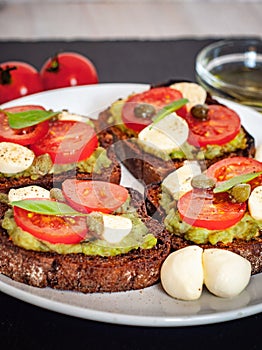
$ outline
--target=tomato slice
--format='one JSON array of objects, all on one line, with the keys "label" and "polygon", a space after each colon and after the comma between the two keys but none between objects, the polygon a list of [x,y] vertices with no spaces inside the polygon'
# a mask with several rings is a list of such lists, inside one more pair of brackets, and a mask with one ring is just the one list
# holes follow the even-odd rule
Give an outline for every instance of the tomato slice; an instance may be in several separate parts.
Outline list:
[{"label": "tomato slice", "polygon": [[[152,122],[152,117],[142,118],[144,117],[137,117],[134,112],[136,106],[140,104],[149,104],[153,105],[157,113],[161,109],[166,105],[170,103],[183,97],[181,92],[177,90],[167,87],[160,87],[158,88],[153,88],[147,91],[130,96],[125,103],[122,110],[122,119],[126,126],[129,128],[139,132]],[[183,118],[186,114],[186,107],[184,106],[175,112]]]},{"label": "tomato slice", "polygon": [[224,106],[218,105],[208,105],[208,116],[206,120],[200,120],[192,116],[189,112],[186,117],[190,130],[189,135],[188,142],[193,145],[199,147],[210,145],[222,145],[229,142],[236,137],[240,130],[241,126],[241,122],[239,117],[237,113],[230,109]]},{"label": "tomato slice", "polygon": [[60,243],[69,244],[74,244],[78,243],[83,240],[87,233],[87,226],[85,217],[45,215],[34,213],[18,207],[14,207],[14,218],[18,226],[23,230],[30,233],[35,237],[41,240],[56,244]]},{"label": "tomato slice", "polygon": [[84,160],[91,156],[94,151],[98,146],[98,141],[95,130],[89,125],[82,122],[58,120],[50,123],[47,135],[38,142],[31,146],[31,148],[37,156],[48,152],[54,164],[65,164],[77,162]]},{"label": "tomato slice", "polygon": [[178,211],[183,221],[193,226],[205,228],[211,230],[224,230],[238,223],[244,215],[246,210],[246,203],[234,203],[229,200],[229,195],[225,193],[214,194],[210,192],[206,192],[202,190],[191,190],[181,197],[178,202]]},{"label": "tomato slice", "polygon": [[34,105],[26,105],[24,106],[18,106],[6,108],[0,112],[0,142],[11,142],[16,143],[22,145],[29,145],[37,142],[46,135],[48,131],[49,125],[48,121],[45,121],[33,126],[20,129],[13,129],[9,126],[7,114],[4,112],[17,113],[22,112],[28,110],[46,110],[42,106]]},{"label": "tomato slice", "polygon": [[[225,159],[219,161],[210,166],[207,170],[207,176],[213,178],[218,182],[222,182],[239,175],[256,172],[262,171],[262,163],[252,158],[240,157],[234,157]],[[254,179],[249,182],[252,188],[256,187],[262,184],[262,175]]]},{"label": "tomato slice", "polygon": [[99,211],[105,213],[111,213],[117,209],[123,204],[124,204],[128,197],[128,190],[123,186],[107,182],[99,181],[85,181],[72,179],[68,179],[63,182],[62,186],[62,190],[65,197],[69,204],[75,209],[81,212],[86,212]]}]

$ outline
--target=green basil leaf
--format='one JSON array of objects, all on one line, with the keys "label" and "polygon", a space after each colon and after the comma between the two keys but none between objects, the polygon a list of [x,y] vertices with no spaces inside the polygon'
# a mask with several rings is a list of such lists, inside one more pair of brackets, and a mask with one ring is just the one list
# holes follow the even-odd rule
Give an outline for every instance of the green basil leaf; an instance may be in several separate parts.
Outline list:
[{"label": "green basil leaf", "polygon": [[49,111],[43,110],[27,110],[29,111],[24,111],[16,113],[4,112],[7,113],[9,126],[14,129],[19,129],[32,126],[44,121],[45,121],[59,114],[60,112]]},{"label": "green basil leaf", "polygon": [[179,99],[165,106],[158,112],[153,121],[153,125],[154,124],[158,122],[168,115],[184,106],[185,104],[189,102],[188,99],[184,98]]},{"label": "green basil leaf", "polygon": [[225,192],[229,190],[236,185],[243,183],[246,183],[254,179],[262,174],[262,170],[261,172],[251,173],[244,174],[236,176],[219,184],[213,191],[214,193],[218,193]]},{"label": "green basil leaf", "polygon": [[88,214],[79,213],[81,212],[76,211],[65,203],[53,201],[51,200],[41,200],[27,199],[23,199],[25,200],[15,201],[11,202],[11,205],[14,206],[24,209],[28,211],[40,214],[47,215],[72,216],[85,216]]}]

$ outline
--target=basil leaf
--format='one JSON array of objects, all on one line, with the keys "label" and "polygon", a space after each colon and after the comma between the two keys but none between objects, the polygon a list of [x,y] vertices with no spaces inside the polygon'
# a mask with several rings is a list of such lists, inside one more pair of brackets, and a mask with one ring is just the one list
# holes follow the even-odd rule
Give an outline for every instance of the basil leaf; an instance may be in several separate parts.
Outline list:
[{"label": "basil leaf", "polygon": [[24,111],[16,113],[4,112],[7,113],[9,126],[14,129],[19,129],[32,126],[44,121],[45,121],[59,114],[60,112],[49,111],[41,110],[27,110],[29,111]]},{"label": "basil leaf", "polygon": [[246,183],[254,179],[262,174],[262,170],[261,172],[251,173],[244,174],[236,176],[219,184],[213,191],[214,193],[218,193],[225,192],[229,190],[236,185],[243,183]]},{"label": "basil leaf", "polygon": [[184,98],[179,99],[165,106],[158,112],[153,121],[153,125],[154,124],[158,122],[168,115],[184,106],[185,104],[189,102],[188,99]]},{"label": "basil leaf", "polygon": [[24,209],[28,211],[40,214],[47,215],[72,216],[85,216],[88,214],[79,213],[81,212],[76,211],[65,203],[53,201],[51,200],[41,200],[27,199],[23,199],[25,200],[15,201],[11,202],[11,205],[14,206]]}]

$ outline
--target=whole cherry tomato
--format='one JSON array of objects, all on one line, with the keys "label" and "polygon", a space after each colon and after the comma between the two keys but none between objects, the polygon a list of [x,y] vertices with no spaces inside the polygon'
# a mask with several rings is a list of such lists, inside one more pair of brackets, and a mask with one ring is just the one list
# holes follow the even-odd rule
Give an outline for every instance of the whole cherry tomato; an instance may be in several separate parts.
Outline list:
[{"label": "whole cherry tomato", "polygon": [[31,65],[25,62],[13,61],[9,62],[4,62],[0,64],[0,104],[23,96],[38,92],[43,90],[43,86],[39,72]]},{"label": "whole cherry tomato", "polygon": [[87,58],[77,53],[71,52],[65,52],[56,55],[45,62],[40,71],[44,87],[46,90],[59,88],[72,86],[81,85],[93,84],[98,83],[98,75],[95,67],[91,61]]}]

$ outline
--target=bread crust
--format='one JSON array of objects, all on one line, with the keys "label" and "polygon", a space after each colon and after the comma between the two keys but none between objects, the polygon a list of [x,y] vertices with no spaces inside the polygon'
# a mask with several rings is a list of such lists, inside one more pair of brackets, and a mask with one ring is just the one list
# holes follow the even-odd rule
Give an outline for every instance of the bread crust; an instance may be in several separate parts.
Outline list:
[{"label": "bread crust", "polygon": [[[252,275],[262,272],[262,237],[260,236],[255,238],[248,241],[243,240],[239,239],[235,239],[230,243],[225,244],[221,242],[219,242],[214,245],[210,243],[204,244],[198,244],[202,249],[216,248],[228,250],[240,255],[250,261],[251,265],[251,271]],[[159,195],[161,194],[161,190],[160,183],[156,183],[147,186],[145,190],[145,201],[148,214],[163,224],[165,213],[164,209],[160,206],[159,201]],[[191,245],[195,245],[196,243],[187,240],[182,237],[173,234],[171,237],[171,252],[185,247]]]},{"label": "bread crust", "polygon": [[110,257],[92,256],[87,256],[83,254],[68,254],[64,255],[50,252],[38,252],[21,248],[13,244],[4,230],[0,229],[0,272],[16,281],[40,288],[49,287],[60,290],[70,290],[84,293],[105,292],[114,292],[132,290],[144,288],[153,285],[159,281],[160,268],[164,260],[170,252],[171,245],[170,240],[170,236],[159,222],[147,216],[144,200],[142,195],[136,191],[130,189],[132,203],[137,209],[137,211],[144,222],[157,239],[157,245],[151,249],[139,249],[133,250],[128,253]]}]

